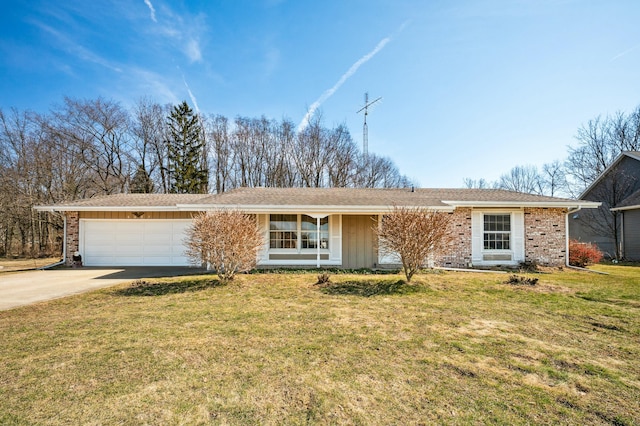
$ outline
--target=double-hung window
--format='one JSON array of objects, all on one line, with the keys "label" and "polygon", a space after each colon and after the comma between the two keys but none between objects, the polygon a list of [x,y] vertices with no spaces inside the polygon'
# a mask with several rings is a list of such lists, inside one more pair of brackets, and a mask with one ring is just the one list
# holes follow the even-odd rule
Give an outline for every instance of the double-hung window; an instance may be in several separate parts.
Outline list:
[{"label": "double-hung window", "polygon": [[270,241],[270,248],[283,249],[295,249],[299,247],[298,242],[298,228],[297,215],[277,214],[271,214],[270,219],[269,235]]},{"label": "double-hung window", "polygon": [[484,223],[483,244],[484,250],[511,250],[511,214],[484,214]]},{"label": "double-hung window", "polygon": [[318,249],[318,243],[320,249],[329,249],[329,217],[321,218],[319,228],[317,219],[307,215],[285,214],[271,214],[269,218],[269,237],[271,249],[295,249],[298,251],[306,249]]},{"label": "double-hung window", "polygon": [[328,217],[320,218],[320,229],[318,229],[317,223],[317,219],[306,215],[301,215],[301,249],[317,249],[319,244],[321,249],[328,249],[329,234],[328,225]]}]

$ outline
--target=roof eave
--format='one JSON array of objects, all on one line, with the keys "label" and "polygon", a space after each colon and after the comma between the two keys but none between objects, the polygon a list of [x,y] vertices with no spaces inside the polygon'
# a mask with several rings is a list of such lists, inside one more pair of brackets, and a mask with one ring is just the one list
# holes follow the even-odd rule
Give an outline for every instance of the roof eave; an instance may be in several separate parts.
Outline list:
[{"label": "roof eave", "polygon": [[[262,214],[277,213],[319,213],[334,214],[338,213],[343,214],[379,214],[389,212],[393,207],[389,205],[378,205],[374,206],[364,205],[358,206],[326,205],[258,205],[236,204],[212,204],[206,205],[191,204],[187,205],[177,205],[181,211],[205,211],[217,209],[232,209],[241,210],[250,213]],[[454,210],[454,206],[402,206],[410,208],[425,208],[431,210],[450,212]]]},{"label": "roof eave", "polygon": [[175,206],[77,206],[63,205],[57,206],[53,206],[34,206],[33,208],[38,211],[62,212],[71,211],[144,211],[148,212],[157,211],[163,212],[168,211],[181,211]]},{"label": "roof eave", "polygon": [[518,201],[503,201],[499,202],[493,201],[442,201],[445,203],[455,207],[471,207],[494,208],[513,208],[526,207],[549,208],[597,208],[602,204],[599,202],[581,201],[555,201],[551,202],[547,201],[530,201],[526,202]]},{"label": "roof eave", "polygon": [[611,208],[610,211],[624,211],[629,210],[640,209],[640,204],[636,204],[636,205],[625,206],[623,207]]}]

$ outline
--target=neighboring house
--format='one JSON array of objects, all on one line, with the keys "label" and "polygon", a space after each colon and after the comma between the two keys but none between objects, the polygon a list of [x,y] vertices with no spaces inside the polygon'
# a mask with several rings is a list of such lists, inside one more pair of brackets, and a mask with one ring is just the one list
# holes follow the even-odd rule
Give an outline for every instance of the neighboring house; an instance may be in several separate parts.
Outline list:
[{"label": "neighboring house", "polygon": [[329,266],[347,268],[376,268],[394,265],[398,261],[377,254],[374,230],[383,215],[396,206],[429,208],[452,216],[451,230],[456,240],[434,260],[435,265],[453,267],[516,265],[526,261],[555,266],[565,265],[567,241],[566,230],[567,213],[580,208],[596,208],[598,203],[557,198],[490,189],[429,189],[275,188],[242,188],[216,195],[142,194],[121,194],[50,206],[41,206],[36,209],[63,212],[65,216],[66,262],[78,250],[87,266],[166,265],[188,265],[188,260],[184,254],[185,234],[195,213],[214,209],[234,208],[256,215],[257,223],[264,235],[265,244],[259,255],[259,266]]},{"label": "neighboring house", "polygon": [[634,261],[640,261],[640,191],[639,189],[611,210],[620,214],[622,255],[624,259]]},{"label": "neighboring house", "polygon": [[640,152],[634,151],[628,151],[620,154],[610,166],[606,168],[578,198],[602,203],[600,208],[591,210],[576,212],[570,216],[569,225],[569,231],[571,238],[596,244],[606,257],[631,260],[640,260],[640,194]]}]

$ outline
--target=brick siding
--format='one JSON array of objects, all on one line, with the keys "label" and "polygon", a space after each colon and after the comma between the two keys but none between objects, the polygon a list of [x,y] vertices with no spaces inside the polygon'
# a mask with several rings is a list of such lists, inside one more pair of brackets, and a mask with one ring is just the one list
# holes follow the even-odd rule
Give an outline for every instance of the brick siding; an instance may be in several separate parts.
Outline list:
[{"label": "brick siding", "polygon": [[564,266],[566,257],[566,229],[565,225],[566,209],[558,208],[524,208],[524,215],[525,237],[525,261],[532,262],[545,266]]},{"label": "brick siding", "polygon": [[67,224],[66,247],[66,265],[71,267],[72,263],[72,257],[74,253],[79,250],[79,212],[66,212]]},{"label": "brick siding", "polygon": [[443,255],[437,257],[435,261],[436,266],[446,267],[465,268],[469,267],[472,260],[472,235],[471,208],[458,208],[452,214],[452,220],[450,226],[454,238]]}]

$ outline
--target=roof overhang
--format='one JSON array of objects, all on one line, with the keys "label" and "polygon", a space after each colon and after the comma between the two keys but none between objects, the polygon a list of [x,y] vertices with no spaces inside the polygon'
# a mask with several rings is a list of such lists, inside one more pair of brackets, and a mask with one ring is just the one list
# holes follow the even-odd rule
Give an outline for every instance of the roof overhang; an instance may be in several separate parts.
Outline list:
[{"label": "roof overhang", "polygon": [[172,206],[69,206],[61,205],[57,206],[53,205],[54,206],[34,206],[33,208],[38,211],[60,212],[71,211],[125,211],[129,212],[134,211],[140,211],[151,212],[156,211],[160,212],[177,211],[181,210],[174,205]]},{"label": "roof overhang", "polygon": [[525,207],[540,208],[565,208],[569,209],[582,208],[596,208],[600,207],[601,203],[597,202],[578,200],[569,200],[565,201],[541,202],[506,201],[499,202],[493,201],[442,201],[454,207],[487,208],[521,208]]},{"label": "roof overhang", "polygon": [[640,205],[629,205],[631,206],[627,206],[615,208],[611,208],[610,211],[624,211],[631,210],[640,209]]},{"label": "roof overhang", "polygon": [[[235,209],[257,214],[280,213],[349,214],[375,214],[386,213],[394,207],[390,205],[355,205],[351,206],[339,205],[289,205],[217,204],[177,204],[170,206],[71,206],[67,205],[49,206],[33,206],[36,211],[64,212],[69,211],[113,211],[117,212],[126,211],[166,212],[187,211],[205,211],[217,209]],[[426,206],[422,205],[410,206],[401,206],[408,208],[421,208],[435,211],[452,212],[458,207],[481,208],[522,208],[526,207],[549,208],[599,208],[601,202],[580,201],[537,202],[507,201],[500,202],[492,201],[442,201],[447,205],[441,206]],[[640,207],[640,206],[632,206],[611,210],[626,210]]]},{"label": "roof overhang", "polygon": [[[372,206],[368,205],[360,206],[328,205],[242,205],[244,204],[231,205],[227,204],[221,205],[209,204],[211,205],[193,204],[183,204],[177,206],[180,211],[205,211],[217,209],[233,209],[258,214],[283,213],[326,214],[377,214],[386,213],[393,209],[393,206],[387,205]],[[452,206],[402,206],[409,208],[423,208],[429,210],[451,212],[456,208]]]}]

